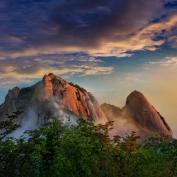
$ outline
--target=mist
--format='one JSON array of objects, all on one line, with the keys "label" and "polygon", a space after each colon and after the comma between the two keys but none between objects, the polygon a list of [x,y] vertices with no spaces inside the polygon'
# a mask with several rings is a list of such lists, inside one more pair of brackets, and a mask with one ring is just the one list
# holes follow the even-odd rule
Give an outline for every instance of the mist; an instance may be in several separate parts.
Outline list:
[{"label": "mist", "polygon": [[29,107],[23,114],[21,117],[21,120],[20,127],[8,135],[8,137],[12,137],[17,139],[21,137],[27,137],[27,134],[24,133],[29,130],[33,130],[38,129],[46,124],[55,121],[53,120],[58,120],[65,126],[69,126],[67,127],[73,126],[77,126],[77,123],[78,117],[77,117],[71,113],[68,112],[68,113],[64,111],[62,107],[54,97],[52,97],[44,103],[36,102],[35,102],[31,105]]}]

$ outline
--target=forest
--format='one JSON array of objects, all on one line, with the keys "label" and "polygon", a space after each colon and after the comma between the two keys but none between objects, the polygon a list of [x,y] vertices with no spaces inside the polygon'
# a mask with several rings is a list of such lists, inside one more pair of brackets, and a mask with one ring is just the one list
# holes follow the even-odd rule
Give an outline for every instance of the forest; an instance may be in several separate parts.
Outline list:
[{"label": "forest", "polygon": [[111,122],[104,125],[95,126],[92,122],[80,120],[78,126],[72,127],[63,126],[60,122],[55,121],[38,130],[35,130],[26,132],[25,136],[18,139],[8,138],[0,140],[0,177],[177,177],[177,140],[166,137],[159,136],[157,135],[142,141],[138,135],[134,132],[124,138],[117,136],[110,139],[108,133],[112,126]]}]

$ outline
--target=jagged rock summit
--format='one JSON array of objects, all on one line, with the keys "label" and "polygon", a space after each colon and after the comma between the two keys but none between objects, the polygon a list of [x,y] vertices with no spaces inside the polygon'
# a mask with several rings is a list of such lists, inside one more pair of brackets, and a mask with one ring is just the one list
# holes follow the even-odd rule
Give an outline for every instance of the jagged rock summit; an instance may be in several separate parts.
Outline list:
[{"label": "jagged rock summit", "polygon": [[100,123],[105,123],[106,119],[97,101],[93,95],[85,90],[85,89],[79,86],[72,83],[69,83],[62,79],[62,78],[58,77],[53,74],[48,74],[43,77],[42,84],[42,88],[43,92],[40,96],[39,99],[46,100],[50,100],[52,97],[62,108],[62,109],[70,112],[75,115],[84,119],[87,119],[97,121]]},{"label": "jagged rock summit", "polygon": [[93,95],[77,85],[73,84],[74,83],[69,83],[63,79],[51,73],[44,76],[42,80],[30,87],[20,89],[20,88],[16,87],[9,91],[5,99],[5,101],[0,107],[0,121],[6,120],[9,116],[13,115],[16,111],[23,111],[22,115],[19,115],[17,119],[13,120],[15,124],[18,124],[26,129],[31,129],[36,128],[43,125],[51,120],[51,118],[57,118],[61,120],[65,124],[75,124],[78,118],[80,118],[88,120],[92,120],[99,124],[104,124],[107,120],[97,101]]},{"label": "jagged rock summit", "polygon": [[156,134],[164,135],[167,136],[172,137],[172,132],[169,126],[166,122],[165,120],[160,114],[151,104],[143,94],[137,91],[134,91],[127,97],[126,104],[122,109],[112,105],[106,104],[101,105],[103,111],[110,121],[112,121],[111,120],[115,122],[114,125],[113,134],[121,134],[121,133],[125,134],[126,132],[133,131],[137,132],[139,135],[144,136],[150,136]]}]

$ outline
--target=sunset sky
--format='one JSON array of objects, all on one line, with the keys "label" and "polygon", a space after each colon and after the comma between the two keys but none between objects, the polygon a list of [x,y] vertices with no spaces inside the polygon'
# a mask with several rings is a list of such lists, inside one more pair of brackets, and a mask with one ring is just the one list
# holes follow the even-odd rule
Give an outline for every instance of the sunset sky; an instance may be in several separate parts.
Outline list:
[{"label": "sunset sky", "polygon": [[0,102],[2,103],[9,88],[16,86],[22,87],[31,85],[40,79],[46,73],[52,72],[80,85],[92,92],[98,99],[100,103],[105,102],[111,103],[121,107],[125,104],[126,97],[132,90],[138,90],[142,92],[165,118],[173,129],[175,135],[177,136],[177,0],[0,0]]}]

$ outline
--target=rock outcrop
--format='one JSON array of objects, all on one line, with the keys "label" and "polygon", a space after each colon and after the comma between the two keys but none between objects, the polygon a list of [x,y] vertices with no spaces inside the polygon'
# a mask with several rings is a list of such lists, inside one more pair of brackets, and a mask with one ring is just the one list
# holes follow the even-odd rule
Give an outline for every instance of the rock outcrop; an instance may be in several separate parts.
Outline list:
[{"label": "rock outcrop", "polygon": [[20,91],[20,88],[16,87],[14,88],[13,89],[8,91],[8,93],[5,98],[5,102],[1,105],[0,106],[0,120],[4,120],[7,116],[8,115],[12,115],[14,111],[15,112],[17,111],[15,103],[16,99],[17,98]]},{"label": "rock outcrop", "polygon": [[156,134],[164,135],[167,136],[172,137],[172,132],[169,126],[166,122],[165,120],[155,108],[154,108],[143,94],[137,91],[134,91],[127,97],[126,104],[122,109],[112,105],[106,104],[101,105],[103,111],[110,121],[114,121],[114,128],[112,132],[113,135],[118,134],[122,135],[127,133],[131,131],[135,131],[138,135],[145,137],[150,136]]},{"label": "rock outcrop", "polygon": [[127,98],[126,105],[124,108],[124,112],[126,112],[128,113],[130,117],[132,117],[138,126],[141,126],[142,129],[144,129],[144,131],[157,133],[170,136],[172,135],[171,129],[170,128],[163,117],[160,114],[151,104],[143,94],[137,91],[133,91]]}]

